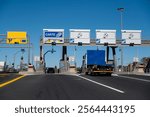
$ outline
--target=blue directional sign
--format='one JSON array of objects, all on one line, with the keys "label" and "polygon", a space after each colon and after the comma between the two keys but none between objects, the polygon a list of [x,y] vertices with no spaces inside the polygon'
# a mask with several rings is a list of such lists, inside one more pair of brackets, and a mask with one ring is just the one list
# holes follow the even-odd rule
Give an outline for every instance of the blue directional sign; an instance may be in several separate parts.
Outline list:
[{"label": "blue directional sign", "polygon": [[56,43],[64,43],[64,29],[43,29],[43,43],[48,44],[55,42]]},{"label": "blue directional sign", "polygon": [[45,37],[51,37],[56,38],[54,37],[58,38],[62,38],[63,37],[63,33],[61,32],[45,32]]}]

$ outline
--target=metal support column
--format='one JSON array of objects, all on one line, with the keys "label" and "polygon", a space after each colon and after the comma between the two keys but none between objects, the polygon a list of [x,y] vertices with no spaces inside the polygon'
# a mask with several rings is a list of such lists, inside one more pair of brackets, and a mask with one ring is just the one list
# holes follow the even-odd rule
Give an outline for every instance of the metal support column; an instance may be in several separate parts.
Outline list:
[{"label": "metal support column", "polygon": [[40,60],[39,69],[41,72],[44,68],[43,55],[43,39],[41,39],[40,42]]},{"label": "metal support column", "polygon": [[106,51],[106,55],[107,53],[106,57],[106,61],[108,64],[109,58],[109,46],[107,46]]},{"label": "metal support column", "polygon": [[112,48],[113,58],[114,70],[115,73],[117,70],[117,66],[116,57],[116,53],[115,48],[117,47],[110,47]]},{"label": "metal support column", "polygon": [[40,62],[42,65],[43,61],[43,47],[44,46],[40,45]]},{"label": "metal support column", "polygon": [[63,71],[65,72],[68,71],[68,67],[67,56],[67,46],[62,46],[62,61],[64,65]]},{"label": "metal support column", "polygon": [[65,54],[67,57],[67,46],[63,46],[62,49],[62,60],[65,60]]}]

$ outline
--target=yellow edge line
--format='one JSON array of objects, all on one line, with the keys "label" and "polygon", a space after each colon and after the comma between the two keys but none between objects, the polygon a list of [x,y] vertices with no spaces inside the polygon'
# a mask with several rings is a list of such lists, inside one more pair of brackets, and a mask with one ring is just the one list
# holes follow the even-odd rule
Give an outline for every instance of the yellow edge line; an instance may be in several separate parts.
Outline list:
[{"label": "yellow edge line", "polygon": [[2,84],[0,84],[0,88],[12,83],[26,76],[24,75],[21,76],[9,81]]}]

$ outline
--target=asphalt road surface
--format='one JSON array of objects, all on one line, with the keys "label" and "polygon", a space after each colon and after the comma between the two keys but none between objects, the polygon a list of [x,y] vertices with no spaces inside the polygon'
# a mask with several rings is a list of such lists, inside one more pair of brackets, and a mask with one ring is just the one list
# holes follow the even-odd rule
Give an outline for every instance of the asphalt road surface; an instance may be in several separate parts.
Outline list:
[{"label": "asphalt road surface", "polygon": [[[76,75],[70,75],[52,74],[48,74],[46,75],[30,75],[23,77],[20,78],[14,81],[10,82],[10,76],[5,78],[8,79],[9,77],[9,80],[5,80],[6,84],[3,86],[4,82],[0,82],[0,99],[3,100],[150,100],[150,76],[145,76],[127,75],[111,76],[113,77],[105,76],[98,76]],[[21,76],[17,76],[15,77],[19,77]]]}]

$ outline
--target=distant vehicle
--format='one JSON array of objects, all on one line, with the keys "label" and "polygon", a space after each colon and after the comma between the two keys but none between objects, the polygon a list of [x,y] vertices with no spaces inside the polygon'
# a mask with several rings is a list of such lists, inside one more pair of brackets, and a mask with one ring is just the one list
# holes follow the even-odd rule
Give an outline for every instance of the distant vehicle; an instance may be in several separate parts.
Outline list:
[{"label": "distant vehicle", "polygon": [[45,73],[55,73],[55,69],[52,67],[47,67],[45,71]]},{"label": "distant vehicle", "polygon": [[146,66],[144,70],[145,73],[150,73],[150,59],[149,59]]},{"label": "distant vehicle", "polygon": [[111,76],[111,75],[113,72],[113,64],[107,64],[105,60],[105,51],[103,50],[87,50],[86,58],[85,58],[86,60],[85,65],[86,63],[85,68],[86,68],[85,70],[85,74],[94,75],[104,74],[110,76]]}]

